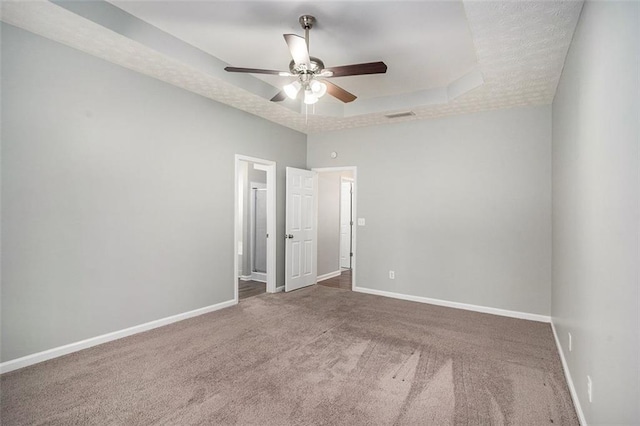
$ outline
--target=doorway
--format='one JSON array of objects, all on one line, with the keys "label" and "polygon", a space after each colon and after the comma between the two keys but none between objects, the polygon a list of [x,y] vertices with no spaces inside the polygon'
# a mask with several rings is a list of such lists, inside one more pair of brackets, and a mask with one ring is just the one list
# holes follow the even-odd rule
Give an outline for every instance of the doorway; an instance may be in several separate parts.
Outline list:
[{"label": "doorway", "polygon": [[272,161],[240,155],[235,155],[235,199],[234,266],[234,299],[237,301],[267,292],[272,293],[276,292],[275,279],[275,223],[276,219],[275,204],[275,176],[276,164]]},{"label": "doorway", "polygon": [[318,275],[318,284],[329,287],[352,290],[355,285],[356,243],[356,230],[355,226],[356,208],[356,167],[337,167],[333,168],[317,168],[312,170],[318,172],[318,251],[317,259]]}]

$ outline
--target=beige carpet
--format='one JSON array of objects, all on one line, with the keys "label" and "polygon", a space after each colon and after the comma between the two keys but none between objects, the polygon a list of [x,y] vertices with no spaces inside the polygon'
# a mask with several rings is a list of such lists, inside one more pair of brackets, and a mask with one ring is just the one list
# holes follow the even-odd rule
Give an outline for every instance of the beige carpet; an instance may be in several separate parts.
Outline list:
[{"label": "beige carpet", "polygon": [[286,294],[265,294],[250,298],[233,307],[126,338],[1,376],[1,424],[161,424],[376,425],[406,424],[439,425],[578,425],[549,325],[361,294],[319,286]]}]

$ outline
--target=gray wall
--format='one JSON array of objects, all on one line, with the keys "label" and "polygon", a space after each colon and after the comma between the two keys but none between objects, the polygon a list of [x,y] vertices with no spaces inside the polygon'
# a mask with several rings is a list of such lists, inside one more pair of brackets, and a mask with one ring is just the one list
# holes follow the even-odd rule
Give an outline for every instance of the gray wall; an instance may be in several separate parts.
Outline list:
[{"label": "gray wall", "polygon": [[[233,283],[234,154],[238,153],[277,161],[277,235],[284,234],[284,167],[305,167],[306,146],[304,135],[90,56],[3,23],[2,28],[2,314],[2,361],[232,299]],[[284,240],[278,240],[277,283],[284,282]]]},{"label": "gray wall", "polygon": [[[640,424],[639,405],[639,323],[638,278],[640,261],[638,250],[639,228],[639,153],[640,117],[639,96],[640,8],[638,2],[586,2],[567,58],[553,106],[553,265],[552,316],[588,424]],[[593,379],[594,403],[589,403],[587,395],[587,374]],[[573,335],[573,352],[568,351],[568,331]]]},{"label": "gray wall", "polygon": [[[357,216],[366,219],[366,226],[358,228],[357,255],[357,286],[419,296],[546,315],[550,315],[551,247],[551,108],[547,106],[498,111],[426,121],[346,130],[308,135],[308,167],[358,166]],[[395,270],[396,280],[388,279],[388,270]],[[338,159],[330,159],[330,151],[338,151]]]}]

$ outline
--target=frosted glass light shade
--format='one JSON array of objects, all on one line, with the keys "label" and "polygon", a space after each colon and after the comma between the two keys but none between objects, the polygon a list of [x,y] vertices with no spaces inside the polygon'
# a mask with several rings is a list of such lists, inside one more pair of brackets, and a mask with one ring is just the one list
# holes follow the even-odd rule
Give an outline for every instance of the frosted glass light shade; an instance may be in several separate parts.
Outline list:
[{"label": "frosted glass light shade", "polygon": [[320,98],[326,94],[327,90],[327,85],[322,82],[318,82],[320,81],[313,80],[310,84],[310,88],[314,95],[318,98]]},{"label": "frosted glass light shade", "polygon": [[305,90],[304,101],[304,103],[310,105],[310,104],[314,104],[318,101],[318,97],[309,89],[310,90]]},{"label": "frosted glass light shade", "polygon": [[285,93],[289,98],[294,99],[295,99],[297,95],[301,88],[301,83],[297,80],[293,82],[284,86],[283,89]]}]

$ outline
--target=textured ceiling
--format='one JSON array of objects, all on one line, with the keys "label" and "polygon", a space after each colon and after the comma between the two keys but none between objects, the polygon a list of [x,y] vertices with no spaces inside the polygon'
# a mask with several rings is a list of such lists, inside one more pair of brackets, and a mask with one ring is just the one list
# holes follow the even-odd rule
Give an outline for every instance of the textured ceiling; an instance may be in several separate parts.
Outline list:
[{"label": "textured ceiling", "polygon": [[[304,35],[297,18],[304,14],[312,14],[318,20],[310,32],[310,54],[322,59],[327,67],[383,60],[389,67],[386,74],[358,77],[344,77],[331,80],[362,99],[406,93],[446,86],[475,68],[477,64],[475,49],[461,0],[449,1],[383,1],[369,2],[353,1],[313,2],[287,1],[183,2],[179,1],[153,2],[110,0],[113,4],[135,16],[234,66],[271,69],[288,71],[291,57],[282,36],[283,32]],[[255,76],[279,88],[291,81],[291,78],[256,74]]]},{"label": "textured ceiling", "polygon": [[390,120],[381,113],[365,114],[342,118],[298,113],[193,66],[122,35],[47,1],[11,2],[3,1],[2,6],[2,20],[6,22],[136,71],[305,133],[433,118],[480,111],[522,106],[548,104],[552,102],[565,58],[582,5],[579,1],[519,2],[488,2],[464,1],[464,7],[476,51],[479,70],[484,78],[484,84],[451,100],[436,104],[411,106],[416,116]]}]

